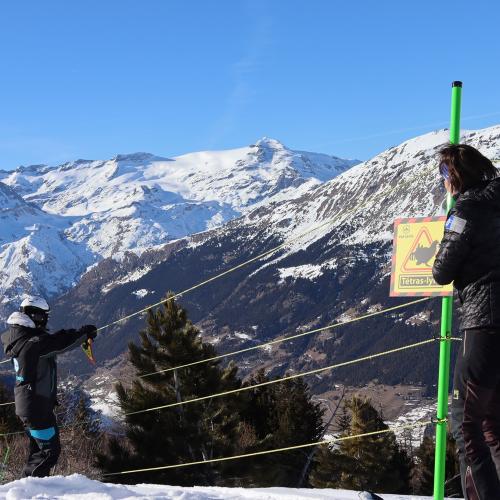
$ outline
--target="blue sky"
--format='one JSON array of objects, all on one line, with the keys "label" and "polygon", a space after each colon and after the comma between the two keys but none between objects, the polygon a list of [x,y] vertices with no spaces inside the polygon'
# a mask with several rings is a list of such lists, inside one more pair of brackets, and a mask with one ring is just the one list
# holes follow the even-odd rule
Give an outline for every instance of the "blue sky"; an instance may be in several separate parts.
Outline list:
[{"label": "blue sky", "polygon": [[0,8],[0,50],[2,69],[0,88],[0,169],[9,169],[21,164],[46,163],[53,164],[79,158],[104,159],[119,153],[145,151],[167,156],[207,149],[223,149],[244,146],[263,136],[277,138],[291,148],[330,153],[344,157],[365,159],[403,140],[448,125],[451,81],[464,80],[463,128],[480,128],[500,123],[499,1],[422,1],[246,0],[91,0],[81,1],[29,0],[22,2],[5,2]]}]

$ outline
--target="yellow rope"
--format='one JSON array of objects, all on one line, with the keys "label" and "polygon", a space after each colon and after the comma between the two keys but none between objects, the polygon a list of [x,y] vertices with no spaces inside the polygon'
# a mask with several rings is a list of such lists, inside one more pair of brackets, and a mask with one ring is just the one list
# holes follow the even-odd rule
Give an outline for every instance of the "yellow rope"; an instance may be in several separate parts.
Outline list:
[{"label": "yellow rope", "polygon": [[4,433],[0,434],[0,437],[7,436],[15,435],[20,434],[25,434],[25,431],[16,431],[18,432],[14,432]]},{"label": "yellow rope", "polygon": [[[426,297],[417,300],[382,310],[360,316],[340,323],[336,323],[281,339],[276,339],[266,343],[232,352],[220,355],[175,367],[162,370],[139,376],[142,377],[147,377],[152,375],[171,371],[209,362],[242,353],[291,340],[323,331],[336,328],[382,314],[396,310],[429,300],[434,297]],[[10,401],[12,402],[0,403],[0,406],[15,404],[15,401]],[[448,338],[451,340],[462,340],[457,338]],[[441,338],[440,338],[436,340],[446,340]]]},{"label": "yellow rope", "polygon": [[[261,259],[285,247],[309,234],[318,230],[339,220],[339,216],[335,216],[285,241],[281,244],[225,271],[173,295],[167,298],[150,305],[140,310],[125,316],[98,328],[97,331],[101,331],[114,325],[141,314],[147,311],[184,295],[231,273]],[[386,196],[390,193],[398,188],[402,188],[406,185],[414,184],[415,180],[411,178],[398,183],[394,186],[390,186],[379,193],[375,193],[371,196],[355,207],[343,213],[342,217],[345,219],[363,208],[370,202],[375,201]],[[422,175],[428,173],[424,171]]]},{"label": "yellow rope", "polygon": [[427,298],[420,299],[410,302],[371,313],[366,314],[355,318],[338,323],[333,323],[323,327],[311,330],[298,334],[274,340],[254,346],[227,353],[173,367],[141,375],[140,378],[148,377],[157,374],[168,372],[193,366],[213,361],[240,354],[254,350],[263,348],[302,337],[328,330],[338,328],[362,320],[416,304],[422,302],[429,300],[432,297],[425,297]]},{"label": "yellow rope", "polygon": [[193,286],[155,303],[144,308],[98,328],[97,331],[101,331],[107,328],[141,314],[151,309],[180,297],[184,295],[216,280],[267,256],[296,241],[310,233],[315,231],[333,222],[331,219],[322,224],[314,227],[283,243],[246,261],[223,272],[216,275]]},{"label": "yellow rope", "polygon": [[301,449],[316,446],[336,443],[349,440],[385,434],[401,430],[417,428],[433,424],[432,420],[431,421],[421,422],[399,426],[387,429],[347,436],[336,438],[325,439],[320,441],[304,444],[263,451],[256,452],[227,457],[170,465],[117,472],[103,474],[103,476],[121,475],[134,473],[154,471],[177,468],[227,461],[276,453]]},{"label": "yellow rope", "polygon": [[[335,324],[306,332],[282,339],[277,339],[268,343],[213,357],[173,368],[171,368],[141,376],[144,377],[155,374],[183,368],[211,361],[233,355],[270,345],[275,344],[310,334],[319,332],[325,330],[335,328],[381,314],[431,299],[433,297],[427,297],[418,300],[396,306],[348,320],[344,322]],[[393,351],[388,351],[378,354],[372,355],[349,362],[344,363],[348,364],[357,362],[391,353]],[[438,337],[424,342],[426,343],[434,340],[441,341],[462,341],[462,338],[450,337],[446,338]],[[279,379],[261,384],[266,385],[279,382],[288,378]],[[233,391],[238,392],[259,386],[250,386]],[[336,368],[344,364],[318,369],[323,370]],[[290,378],[294,378],[300,376],[305,376],[311,373],[292,375]],[[15,404],[13,400],[12,402],[0,403],[0,406]],[[126,415],[144,412],[149,410],[141,410],[140,412],[128,413]],[[202,397],[202,399],[219,396],[218,395]],[[153,409],[162,409],[170,405],[158,407]],[[397,348],[401,350],[409,347]],[[197,401],[197,399],[188,401],[189,402]],[[185,402],[173,404],[184,404]]]},{"label": "yellow rope", "polygon": [[[68,429],[84,425],[93,423],[99,421],[99,419],[91,419],[93,420],[89,420],[81,422],[64,425],[63,425],[58,428],[63,429]],[[21,434],[26,434],[26,431],[22,430],[24,431],[19,431],[6,433],[2,433],[1,432],[0,437]]]},{"label": "yellow rope", "polygon": [[409,349],[425,345],[437,341],[433,338],[427,340],[377,353],[352,360],[305,372],[287,376],[279,379],[272,380],[257,384],[251,385],[206,396],[199,397],[188,400],[159,406],[132,412],[125,413],[125,416],[133,415],[151,411],[175,407],[205,400],[224,396],[278,383],[285,381],[323,372],[365,361],[370,360]]},{"label": "yellow rope", "polygon": [[[0,403],[0,406],[3,406],[15,404],[15,401],[9,401],[11,402]],[[59,397],[61,397],[65,394],[63,393],[58,393],[57,396]]]}]

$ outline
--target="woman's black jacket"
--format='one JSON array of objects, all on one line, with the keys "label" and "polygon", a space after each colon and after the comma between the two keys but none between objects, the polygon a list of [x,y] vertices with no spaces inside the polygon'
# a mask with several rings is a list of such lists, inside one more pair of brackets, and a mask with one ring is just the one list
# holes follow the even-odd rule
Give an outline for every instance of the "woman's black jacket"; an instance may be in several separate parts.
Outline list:
[{"label": "woman's black jacket", "polygon": [[4,349],[6,355],[12,358],[16,375],[16,384],[14,389],[16,414],[33,428],[42,428],[51,424],[53,418],[53,409],[56,403],[57,391],[57,372],[56,355],[72,347],[86,338],[86,334],[79,330],[61,330],[53,334],[49,334],[45,331],[37,328],[28,316],[22,313],[14,313],[8,318],[9,329],[1,337]]},{"label": "woman's black jacket", "polygon": [[500,177],[489,181],[485,181],[458,196],[455,207],[450,213],[446,222],[444,235],[433,266],[433,275],[436,282],[442,285],[453,281],[462,305],[462,316],[461,329],[486,328],[500,328]]}]

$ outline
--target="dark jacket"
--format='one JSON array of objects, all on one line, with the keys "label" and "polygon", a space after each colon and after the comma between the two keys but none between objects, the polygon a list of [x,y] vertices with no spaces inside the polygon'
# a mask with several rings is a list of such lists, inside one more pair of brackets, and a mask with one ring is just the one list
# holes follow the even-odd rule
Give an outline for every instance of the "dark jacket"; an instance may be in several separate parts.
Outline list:
[{"label": "dark jacket", "polygon": [[53,409],[56,403],[57,389],[57,372],[56,355],[72,347],[85,339],[86,335],[76,330],[61,330],[53,334],[49,334],[45,331],[37,328],[28,316],[22,313],[15,313],[8,319],[9,329],[1,337],[4,349],[6,355],[12,358],[13,363],[16,374],[16,384],[14,389],[16,414],[30,424],[33,428],[42,427],[53,420]]},{"label": "dark jacket", "polygon": [[447,284],[453,281],[462,305],[462,316],[461,329],[484,328],[500,328],[500,177],[489,181],[485,181],[458,196],[455,207],[450,213],[446,222],[444,235],[433,268],[433,276],[438,284]]}]

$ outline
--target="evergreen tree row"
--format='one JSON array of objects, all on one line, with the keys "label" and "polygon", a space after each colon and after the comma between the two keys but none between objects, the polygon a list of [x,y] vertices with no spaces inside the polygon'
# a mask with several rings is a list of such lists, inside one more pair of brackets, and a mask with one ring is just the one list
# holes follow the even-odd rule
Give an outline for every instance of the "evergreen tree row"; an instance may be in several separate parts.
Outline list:
[{"label": "evergreen tree row", "polygon": [[[313,400],[306,384],[300,379],[265,386],[220,398],[208,399],[196,403],[131,415],[135,411],[182,401],[269,381],[263,369],[247,382],[242,382],[234,362],[224,367],[217,361],[210,361],[175,370],[176,366],[209,359],[216,355],[214,347],[201,340],[199,330],[189,321],[186,311],[173,300],[169,300],[159,310],[148,312],[146,328],[140,333],[140,344],[129,343],[129,358],[137,376],[131,386],[117,385],[119,404],[124,415],[124,435],[107,436],[103,449],[97,459],[99,468],[106,473],[208,460],[320,441],[325,435],[324,410]],[[392,431],[380,435],[343,440],[334,445],[303,449],[229,461],[109,477],[110,481],[176,484],[185,486],[204,485],[259,487],[273,486],[335,488],[376,491],[386,493],[432,493],[434,443],[431,438],[425,438],[415,457],[411,457],[398,443]],[[381,416],[368,400],[353,397],[341,408],[336,420],[335,436],[343,437],[388,429]],[[448,460],[448,478],[456,475],[456,464],[451,443]],[[149,376],[143,376],[160,370],[168,370]]]},{"label": "evergreen tree row", "polygon": [[[322,411],[317,403],[312,402],[307,386],[301,379],[263,387],[222,398],[209,399],[197,403],[133,415],[125,416],[125,438],[116,436],[109,438],[105,452],[98,457],[99,466],[106,472],[200,461],[317,441],[321,439],[323,432]],[[237,375],[237,368],[233,363],[224,368],[214,361],[144,377],[139,376],[180,365],[210,358],[216,355],[214,348],[200,339],[199,332],[188,319],[185,311],[172,299],[157,311],[148,313],[147,328],[140,333],[140,345],[129,343],[130,360],[137,375],[131,387],[117,386],[120,408],[125,413],[243,387],[243,383]],[[113,476],[111,480],[193,485],[267,486],[297,484],[309,452],[301,450],[233,461],[123,476]],[[262,370],[246,383],[251,385],[268,381]]]}]

